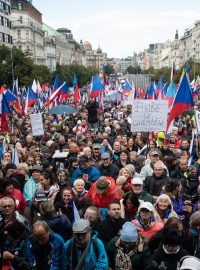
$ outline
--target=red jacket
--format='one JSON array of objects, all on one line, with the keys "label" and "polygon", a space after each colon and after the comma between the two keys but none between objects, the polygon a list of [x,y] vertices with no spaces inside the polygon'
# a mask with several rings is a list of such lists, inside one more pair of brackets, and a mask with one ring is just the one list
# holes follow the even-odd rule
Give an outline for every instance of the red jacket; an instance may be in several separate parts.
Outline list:
[{"label": "red jacket", "polygon": [[98,194],[95,192],[96,186],[98,181],[97,181],[94,183],[93,183],[88,192],[86,196],[87,197],[92,199],[95,206],[97,206],[101,208],[107,208],[110,202],[115,199],[117,200],[121,200],[122,198],[122,193],[121,189],[117,186],[116,185],[115,180],[111,177],[107,177],[107,180],[111,183],[106,194],[101,194],[103,195]]},{"label": "red jacket", "polygon": [[12,193],[6,194],[0,194],[0,198],[5,197],[3,196],[9,195],[13,197],[15,199],[16,203],[16,209],[21,213],[19,214],[23,214],[26,207],[26,202],[23,195],[21,191],[15,188],[13,188],[11,192]]}]

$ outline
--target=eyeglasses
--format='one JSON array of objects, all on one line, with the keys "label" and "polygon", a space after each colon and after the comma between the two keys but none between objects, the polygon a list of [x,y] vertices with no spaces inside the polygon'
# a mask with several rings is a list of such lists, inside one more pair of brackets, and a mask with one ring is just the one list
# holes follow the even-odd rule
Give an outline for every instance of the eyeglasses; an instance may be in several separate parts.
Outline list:
[{"label": "eyeglasses", "polygon": [[13,205],[5,205],[0,207],[4,208],[13,208],[15,206]]}]

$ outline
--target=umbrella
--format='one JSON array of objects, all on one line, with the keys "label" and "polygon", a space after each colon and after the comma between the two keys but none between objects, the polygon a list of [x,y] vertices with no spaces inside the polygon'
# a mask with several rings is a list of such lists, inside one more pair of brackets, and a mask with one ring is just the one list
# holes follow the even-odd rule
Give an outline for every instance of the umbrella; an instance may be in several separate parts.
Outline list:
[{"label": "umbrella", "polygon": [[57,105],[59,106],[52,107],[49,112],[49,114],[54,114],[58,115],[67,114],[74,114],[78,112],[77,109],[74,108],[74,107],[67,105]]}]

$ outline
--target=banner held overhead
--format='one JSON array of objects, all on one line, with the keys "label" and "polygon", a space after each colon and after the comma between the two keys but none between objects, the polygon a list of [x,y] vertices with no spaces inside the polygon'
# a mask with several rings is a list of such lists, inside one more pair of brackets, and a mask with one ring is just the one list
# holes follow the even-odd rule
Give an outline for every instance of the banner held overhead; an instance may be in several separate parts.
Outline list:
[{"label": "banner held overhead", "polygon": [[165,100],[133,100],[132,107],[131,132],[139,132],[164,131],[166,130],[168,111],[168,102]]}]

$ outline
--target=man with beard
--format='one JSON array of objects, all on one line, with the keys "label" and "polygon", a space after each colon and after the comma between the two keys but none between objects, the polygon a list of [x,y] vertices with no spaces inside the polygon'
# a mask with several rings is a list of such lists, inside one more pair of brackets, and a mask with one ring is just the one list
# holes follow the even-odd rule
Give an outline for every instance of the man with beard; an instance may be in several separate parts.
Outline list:
[{"label": "man with beard", "polygon": [[115,179],[116,180],[118,176],[119,172],[119,168],[115,165],[111,163],[111,158],[110,153],[106,152],[102,154],[101,153],[101,157],[102,163],[98,168],[100,171],[102,175],[111,177]]}]

